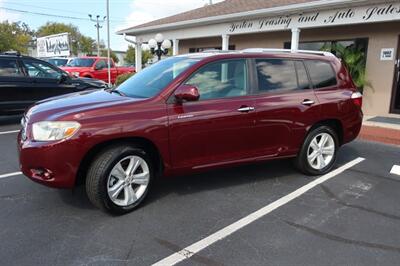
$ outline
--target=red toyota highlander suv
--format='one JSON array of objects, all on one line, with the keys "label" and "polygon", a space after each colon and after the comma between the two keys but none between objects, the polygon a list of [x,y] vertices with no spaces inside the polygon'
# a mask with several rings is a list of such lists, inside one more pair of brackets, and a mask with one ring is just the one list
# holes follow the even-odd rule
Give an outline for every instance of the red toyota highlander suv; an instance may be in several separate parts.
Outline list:
[{"label": "red toyota highlander suv", "polygon": [[92,203],[98,207],[116,213],[125,213],[131,211],[143,201],[156,177],[187,174],[197,171],[279,158],[295,157],[295,163],[301,172],[311,175],[321,175],[333,169],[339,146],[354,140],[360,131],[363,115],[361,109],[362,99],[346,69],[336,57],[329,53],[305,51],[295,53],[285,50],[251,49],[237,52],[208,52],[171,57],[149,67],[138,73],[114,90],[87,91],[49,99],[38,103],[27,111],[22,121],[23,128],[18,137],[21,170],[24,174],[35,181],[51,187],[70,188],[85,182],[87,194]]}]

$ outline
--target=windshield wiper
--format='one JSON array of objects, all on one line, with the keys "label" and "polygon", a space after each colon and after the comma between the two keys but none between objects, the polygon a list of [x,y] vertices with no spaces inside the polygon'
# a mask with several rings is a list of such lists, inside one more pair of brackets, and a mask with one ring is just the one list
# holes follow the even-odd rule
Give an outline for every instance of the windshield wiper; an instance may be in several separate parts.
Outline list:
[{"label": "windshield wiper", "polygon": [[120,96],[127,97],[125,96],[127,95],[122,92],[116,89],[112,89],[111,91],[110,89],[110,93],[113,93],[114,92],[120,95]]}]

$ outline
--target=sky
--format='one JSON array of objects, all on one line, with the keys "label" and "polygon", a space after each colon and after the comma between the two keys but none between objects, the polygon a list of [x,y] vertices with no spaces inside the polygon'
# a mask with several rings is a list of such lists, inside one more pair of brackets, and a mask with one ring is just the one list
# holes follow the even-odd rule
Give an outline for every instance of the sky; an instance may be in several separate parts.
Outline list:
[{"label": "sky", "polygon": [[[89,20],[88,14],[104,16],[106,15],[106,0],[0,0],[0,22],[6,20],[14,22],[19,21],[27,23],[31,29],[36,29],[49,21],[56,22],[71,23],[77,26],[81,33],[96,39],[96,29],[93,22]],[[111,49],[122,51],[127,49],[128,43],[124,41],[123,37],[115,34],[118,30],[172,15],[203,6],[209,2],[209,0],[110,0],[110,23]],[[100,38],[106,42],[106,23],[103,23],[103,27],[100,31]],[[223,0],[213,0],[214,4]],[[39,13],[43,15],[29,13],[27,12]]]}]

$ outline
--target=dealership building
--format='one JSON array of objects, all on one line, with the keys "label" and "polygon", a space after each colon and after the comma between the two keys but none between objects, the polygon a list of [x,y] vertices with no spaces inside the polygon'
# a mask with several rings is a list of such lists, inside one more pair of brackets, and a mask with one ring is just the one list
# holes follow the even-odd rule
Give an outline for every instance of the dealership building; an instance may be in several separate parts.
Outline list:
[{"label": "dealership building", "polygon": [[136,50],[137,68],[141,70],[141,45],[146,43],[158,33],[162,33],[165,39],[170,39],[173,44],[173,54],[178,54],[198,52],[210,49],[239,50],[250,48],[277,48],[319,50],[339,44],[345,47],[355,47],[360,51],[364,52],[366,65],[366,78],[370,85],[364,87],[364,112],[368,115],[395,116],[400,117],[400,16],[400,1],[344,0],[227,0],[225,1],[122,30],[118,33],[136,37]]}]

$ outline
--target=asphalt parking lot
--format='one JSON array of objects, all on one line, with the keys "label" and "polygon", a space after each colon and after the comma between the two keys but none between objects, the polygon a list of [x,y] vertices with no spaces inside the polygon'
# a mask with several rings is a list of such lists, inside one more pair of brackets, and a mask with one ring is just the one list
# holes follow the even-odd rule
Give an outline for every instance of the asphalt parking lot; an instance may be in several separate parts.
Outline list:
[{"label": "asphalt parking lot", "polygon": [[19,174],[16,144],[19,117],[0,118],[0,238],[1,242],[0,255],[1,265],[150,265],[156,263],[179,262],[179,265],[398,265],[400,260],[400,176],[391,172],[393,165],[400,165],[400,147],[356,141],[341,148],[335,171],[330,175],[319,177],[308,177],[299,173],[293,168],[290,160],[280,160],[159,181],[155,185],[144,205],[135,212],[122,216],[111,216],[92,207],[86,196],[83,188],[70,191],[52,189],[36,184]]}]

